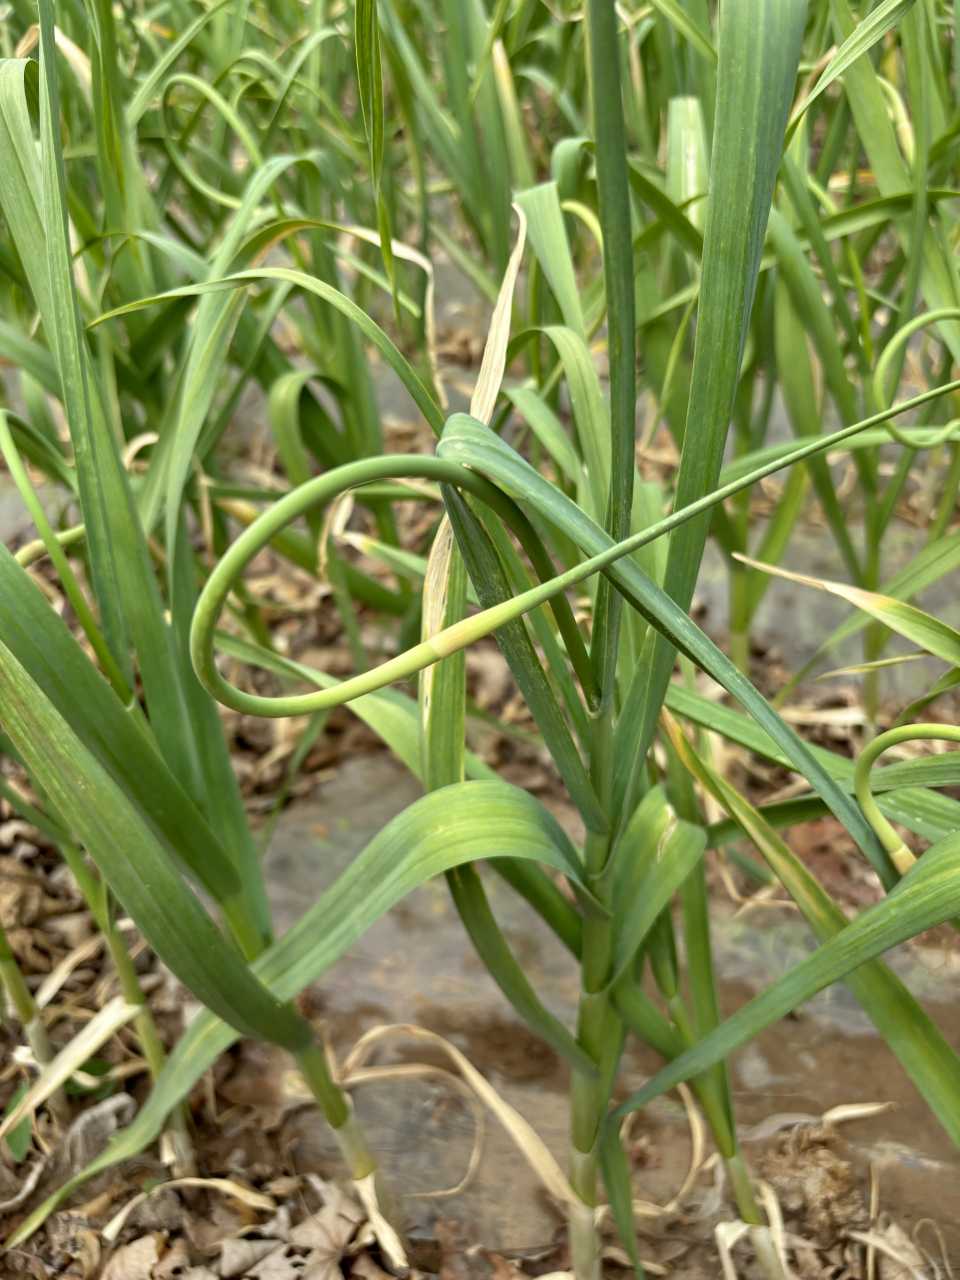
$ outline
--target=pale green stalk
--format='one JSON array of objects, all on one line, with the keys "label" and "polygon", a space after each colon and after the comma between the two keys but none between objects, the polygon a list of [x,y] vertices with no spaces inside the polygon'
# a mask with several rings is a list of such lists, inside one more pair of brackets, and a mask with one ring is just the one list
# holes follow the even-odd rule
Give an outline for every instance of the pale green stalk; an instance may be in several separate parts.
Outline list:
[{"label": "pale green stalk", "polygon": [[312,694],[272,698],[244,693],[231,686],[220,674],[213,657],[215,628],[218,617],[232,587],[254,556],[297,516],[351,488],[380,479],[416,476],[456,484],[493,500],[488,484],[478,474],[452,463],[424,457],[406,458],[395,455],[354,464],[316,478],[278,501],[243,532],[217,564],[200,597],[191,629],[191,652],[198,676],[206,689],[222,703],[245,713],[278,717],[312,712],[336,706],[397,681],[407,679],[432,663],[439,661],[650,543],[765,476],[839,444],[867,428],[960,387],[960,379],[872,416],[853,426],[793,448],[744,477],[719,488],[637,534],[513,599],[450,627],[428,641],[335,688]]},{"label": "pale green stalk", "polygon": [[864,814],[901,874],[905,873],[916,863],[916,858],[890,823],[880,811],[870,786],[870,770],[881,754],[889,748],[906,741],[934,740],[960,743],[960,727],[943,724],[908,724],[885,732],[876,737],[864,747],[858,758],[855,773],[855,787],[857,799]]},{"label": "pale green stalk", "polygon": [[[41,1067],[52,1061],[54,1054],[41,1014],[23,976],[9,943],[5,930],[0,925],[0,981],[16,1017],[20,1023],[37,1063]],[[70,1104],[63,1089],[58,1089],[50,1100],[51,1107],[61,1124],[66,1124],[70,1117]]]}]

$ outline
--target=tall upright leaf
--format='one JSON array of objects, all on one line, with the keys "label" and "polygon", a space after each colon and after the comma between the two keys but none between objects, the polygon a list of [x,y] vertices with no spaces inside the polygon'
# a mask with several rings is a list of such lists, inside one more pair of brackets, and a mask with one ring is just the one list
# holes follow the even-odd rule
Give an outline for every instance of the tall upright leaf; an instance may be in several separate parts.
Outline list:
[{"label": "tall upright leaf", "polygon": [[[726,0],[720,9],[717,101],[692,383],[675,503],[679,509],[716,487],[741,363],[788,112],[792,101],[806,13],[805,0]],[[709,526],[708,515],[693,519],[671,537],[664,588],[683,609],[690,605]],[[636,751],[635,770],[645,755],[674,660],[673,648],[663,639],[650,634],[646,643],[652,647],[643,717],[638,744],[632,732],[628,750]]]},{"label": "tall upright leaf", "polygon": [[[633,501],[635,434],[635,397],[636,342],[634,320],[633,252],[626,138],[620,84],[617,28],[619,20],[613,5],[604,0],[588,0],[586,8],[590,82],[606,295],[610,388],[610,476],[605,527],[617,542],[629,533]],[[593,646],[605,700],[611,695],[619,633],[620,602],[604,583],[597,600]]]}]

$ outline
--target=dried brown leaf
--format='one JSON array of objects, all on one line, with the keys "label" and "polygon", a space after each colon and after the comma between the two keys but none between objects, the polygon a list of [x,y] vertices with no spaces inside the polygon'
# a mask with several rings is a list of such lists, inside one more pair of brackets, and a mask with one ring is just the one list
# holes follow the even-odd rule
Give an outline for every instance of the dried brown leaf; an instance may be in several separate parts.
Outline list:
[{"label": "dried brown leaf", "polygon": [[220,1262],[220,1276],[225,1280],[245,1275],[270,1253],[278,1248],[276,1240],[257,1240],[231,1238],[223,1241]]},{"label": "dried brown leaf", "polygon": [[159,1261],[159,1252],[156,1238],[151,1234],[140,1238],[118,1249],[109,1260],[103,1274],[103,1280],[153,1280],[153,1270]]},{"label": "dried brown leaf", "polygon": [[153,1269],[152,1280],[181,1280],[190,1262],[190,1254],[188,1244],[184,1238],[176,1238],[164,1253],[162,1259]]}]

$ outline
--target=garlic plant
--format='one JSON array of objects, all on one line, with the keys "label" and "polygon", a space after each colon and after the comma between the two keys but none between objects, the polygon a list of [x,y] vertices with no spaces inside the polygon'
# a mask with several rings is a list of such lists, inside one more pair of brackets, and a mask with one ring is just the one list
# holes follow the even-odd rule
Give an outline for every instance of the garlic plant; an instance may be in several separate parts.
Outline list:
[{"label": "garlic plant", "polygon": [[[442,870],[477,952],[519,1014],[572,1066],[572,1121],[566,1202],[573,1269],[584,1280],[600,1275],[595,1211],[601,1183],[639,1270],[620,1119],[681,1080],[691,1080],[765,1271],[781,1267],[738,1144],[725,1056],[829,982],[845,980],[952,1137],[960,1143],[960,1062],[927,1014],[879,957],[888,947],[960,912],[950,759],[920,758],[868,772],[887,734],[852,761],[804,742],[748,679],[749,624],[806,501],[808,477],[854,585],[832,584],[860,612],[825,645],[864,630],[868,717],[876,722],[880,651],[894,629],[951,664],[927,701],[956,683],[960,637],[907,602],[960,563],[960,535],[948,533],[960,480],[957,421],[949,412],[960,311],[954,264],[955,72],[937,0],[889,0],[856,16],[844,0],[661,0],[649,5],[586,0],[582,13],[536,0],[355,4],[169,6],[179,31],[97,0],[84,13],[41,0],[38,30],[0,63],[0,196],[5,226],[0,352],[20,369],[20,412],[4,409],[0,442],[93,657],[48,605],[18,556],[0,552],[0,712],[5,750],[25,767],[67,861],[109,927],[108,890],[204,1008],[157,1071],[149,1101],[101,1157],[38,1208],[11,1237],[20,1242],[84,1179],[151,1143],[203,1073],[240,1034],[268,1040],[293,1052],[358,1181],[376,1180],[376,1162],[295,998],[410,889]],[[286,717],[349,704],[423,781],[425,796],[392,821],[286,935],[274,939],[257,851],[228,758],[216,703],[253,716]],[[821,943],[810,957],[724,1022],[716,999],[704,865],[706,849],[749,837]],[[587,833],[579,850],[534,796],[504,782],[465,749],[465,647],[493,633]],[[358,671],[342,684],[277,652],[243,574],[267,545],[330,583]],[[546,1009],[498,927],[474,863],[484,859],[532,904],[580,964],[578,1023],[568,1027]],[[433,318],[433,244],[496,306],[470,414],[445,414]],[[826,811],[837,816],[878,876],[886,896],[851,923],[777,832]],[[880,592],[883,538],[918,453],[949,449],[922,555]],[[221,440],[251,379],[265,389],[283,476],[258,489],[225,480]],[[756,810],[715,769],[690,726],[714,732],[804,776],[810,796]],[[392,369],[438,440],[435,455],[385,453],[366,349]],[[731,651],[727,656],[688,616],[710,529],[730,563]],[[338,547],[323,512],[348,492],[370,512],[394,586],[363,574]],[[654,400],[681,458],[669,492],[636,471],[638,389]],[[437,531],[426,562],[398,544],[392,507],[407,480],[438,485]],[[627,1035],[650,1043],[669,1063],[621,1106],[610,1103]],[[866,539],[857,550],[827,455],[853,450]],[[370,668],[354,603],[397,619],[397,656]],[[759,549],[749,556],[751,488],[785,469],[788,477]],[[930,388],[896,402],[908,350],[921,326]],[[22,458],[67,493],[61,529],[43,513]],[[273,698],[229,683],[236,660],[274,674],[286,691]],[[672,678],[678,653],[683,671],[703,670],[740,706],[720,705]],[[797,441],[766,443],[776,386]],[[870,252],[887,230],[895,247],[880,285],[867,282]],[[935,842],[914,866],[889,819]],[[527,423],[529,447],[513,448],[502,430],[512,413]],[[729,817],[708,827],[698,802],[709,793]],[[861,147],[879,195],[859,200]],[[278,316],[296,337],[296,360],[276,341]],[[681,932],[690,996],[682,994],[676,932]],[[589,596],[586,622],[573,613],[572,588]],[[419,677],[419,700],[388,686]],[[828,393],[842,427],[825,435]],[[898,458],[885,488],[881,447]],[[658,1001],[641,985],[648,960]]]}]

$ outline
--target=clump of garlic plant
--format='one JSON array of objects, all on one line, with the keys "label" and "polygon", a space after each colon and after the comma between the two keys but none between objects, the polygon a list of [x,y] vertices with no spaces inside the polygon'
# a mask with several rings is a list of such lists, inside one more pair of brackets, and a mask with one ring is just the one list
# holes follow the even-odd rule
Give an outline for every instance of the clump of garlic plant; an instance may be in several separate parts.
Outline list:
[{"label": "clump of garlic plant", "polygon": [[[389,280],[345,248],[345,226],[371,222],[370,193],[360,184],[355,207],[341,197],[365,152],[359,141],[343,154],[296,136],[300,126],[318,142],[316,104],[345,72],[318,62],[318,51],[341,34],[321,24],[282,65],[245,44],[246,19],[221,3],[194,16],[175,38],[107,5],[58,15],[47,2],[0,67],[4,296],[0,347],[19,372],[19,412],[0,411],[0,449],[39,534],[17,557],[3,551],[4,751],[24,769],[44,811],[34,811],[10,788],[4,796],[59,847],[103,934],[125,998],[80,1046],[87,1057],[131,1017],[152,1075],[159,1076],[167,1059],[114,919],[118,899],[153,947],[199,998],[244,1030],[290,1048],[336,1131],[354,1177],[372,1179],[376,1165],[307,1022],[288,1002],[277,1000],[248,966],[273,939],[259,862],[216,707],[189,668],[187,638],[201,564],[185,532],[188,513],[197,512],[211,556],[228,541],[227,515],[249,522],[256,513],[246,492],[220,485],[219,441],[251,379],[270,391],[270,412],[288,473],[296,483],[313,455],[326,466],[380,450],[380,424],[360,334],[346,316],[361,315],[367,285],[394,295],[429,382],[432,334],[397,269]],[[214,292],[194,310],[191,292],[170,297],[170,287],[256,266],[273,247],[294,237],[291,263],[309,269],[311,305],[288,321],[310,363],[294,368],[271,332],[294,284],[277,278],[256,300],[243,291]],[[56,1062],[9,948],[3,945],[2,978],[43,1072],[3,1131],[51,1095],[49,1084],[75,1056],[69,1046]],[[394,592],[339,561],[331,546],[325,563],[349,632],[355,635],[354,598],[417,621],[420,608],[407,582]],[[82,644],[48,606],[26,566],[48,554],[68,600]],[[30,467],[43,471],[60,489],[63,520],[55,528],[33,488]],[[169,1107],[173,1164],[188,1171],[191,1157],[178,1102]],[[256,93],[253,119],[213,87],[226,76]],[[288,553],[317,573],[317,537],[284,543]],[[389,503],[370,497],[384,540],[397,541]],[[261,616],[240,588],[232,606],[262,636]],[[338,253],[354,270],[356,302],[339,288]],[[85,328],[109,306],[133,309],[90,335]],[[432,280],[429,262],[400,245],[398,255]],[[204,889],[220,913],[219,923],[201,906],[189,882]],[[270,28],[278,44],[295,10],[276,14]],[[306,386],[313,378],[328,383],[326,401]],[[165,289],[168,296],[144,308],[143,300]],[[235,142],[247,160],[234,167]]]},{"label": "clump of garlic plant", "polygon": [[[20,453],[67,488],[81,519],[67,530],[34,518],[96,660],[88,657],[12,555],[0,555],[0,722],[71,855],[80,845],[160,956],[206,1007],[173,1050],[140,1114],[97,1161],[25,1221],[19,1241],[81,1180],[151,1142],[206,1068],[241,1033],[289,1047],[339,1138],[356,1179],[373,1179],[376,1162],[293,999],[413,886],[443,870],[476,949],[515,1008],[572,1066],[569,1176],[550,1185],[567,1203],[574,1270],[586,1280],[600,1271],[594,1214],[601,1176],[626,1246],[637,1255],[620,1118],[679,1081],[691,1080],[765,1270],[780,1269],[738,1142],[724,1056],[830,981],[845,980],[953,1138],[960,1142],[960,1063],[927,1015],[878,956],[893,944],[959,912],[954,803],[932,789],[955,777],[940,761],[915,760],[867,773],[886,736],[855,763],[801,741],[745,676],[746,633],[768,569],[787,543],[809,476],[855,583],[846,596],[868,618],[871,662],[892,628],[952,664],[960,661],[960,639],[903,602],[958,562],[948,526],[957,490],[955,424],[924,421],[960,383],[951,379],[958,311],[951,265],[947,178],[955,154],[929,0],[885,0],[857,26],[845,0],[724,0],[714,22],[707,5],[634,7],[587,0],[581,21],[561,23],[541,2],[441,4],[442,72],[422,65],[424,8],[359,0],[353,30],[311,8],[312,29],[271,61],[227,3],[202,12],[163,52],[150,25],[93,4],[83,36],[90,71],[58,96],[57,41],[77,40],[41,3],[38,60],[0,62],[0,197],[8,234],[2,350],[22,368],[25,414],[5,416],[4,452],[15,475]],[[217,719],[216,704],[275,718],[351,704],[423,780],[427,794],[387,826],[286,936],[273,940],[259,865]],[[822,945],[732,1019],[721,1021],[710,950],[704,850],[749,835]],[[534,797],[498,779],[464,749],[465,646],[493,632],[587,832],[580,851]],[[268,544],[330,579],[359,672],[342,685],[275,653],[242,581],[246,566]],[[497,305],[471,413],[444,417],[432,353],[422,259],[398,235],[414,225],[426,251],[432,234]],[[389,502],[409,479],[438,484],[444,508],[419,599],[410,572],[389,591],[339,556],[321,513],[349,490],[375,514],[386,559],[396,539]],[[547,921],[581,965],[578,1025],[568,1028],[546,1010],[496,923],[473,862],[486,859]],[[827,811],[838,817],[877,873],[887,896],[851,924],[776,831]],[[920,449],[954,450],[925,553],[880,596],[880,540]],[[221,480],[217,444],[249,379],[264,386],[289,490],[237,490]],[[686,724],[718,733],[805,776],[811,796],[758,812],[721,777]],[[435,456],[384,454],[363,341],[394,370],[439,441]],[[731,560],[733,655],[725,656],[687,616],[710,526]],[[637,354],[681,454],[668,517],[661,488],[637,475]],[[938,356],[932,390],[891,407],[920,298]],[[853,549],[826,455],[841,446],[855,450],[867,528],[865,551]],[[630,1100],[610,1106],[626,1035],[649,1042],[670,1064]],[[402,618],[398,656],[367,670],[353,600]],[[745,567],[751,486],[793,467],[756,563]],[[316,687],[271,698],[232,687],[218,666],[217,652]],[[872,237],[892,225],[898,245],[884,289],[863,283]],[[763,447],[776,376],[799,440]],[[679,652],[682,671],[704,670],[740,705],[721,707],[672,677]],[[344,230],[359,225],[374,257],[350,256],[357,295],[343,291]],[[536,438],[533,465],[498,433],[514,408]],[[413,360],[371,319],[367,284],[379,289]],[[889,817],[937,842],[910,868]],[[88,609],[61,547],[81,544],[97,612]],[[429,217],[432,186],[459,196],[455,232]],[[309,362],[293,367],[272,336],[282,312]],[[866,149],[881,195],[855,204],[860,146]],[[886,109],[903,98],[888,76],[904,66],[915,127]],[[817,366],[844,425],[825,436]],[[878,448],[893,439],[900,462],[882,494]],[[297,33],[299,7],[263,15],[269,31]],[[847,158],[849,208],[834,208],[830,181]],[[71,434],[69,451],[53,427],[46,396],[60,401]],[[705,827],[697,789],[726,809],[728,821]],[[610,376],[605,395],[591,345],[604,333]],[[577,622],[567,592],[589,592],[589,624]],[[337,422],[308,384],[318,376],[335,397]],[[522,356],[530,379],[503,384],[504,366]],[[386,686],[420,676],[419,704]],[[682,932],[690,995],[681,992],[676,930]],[[209,915],[184,880],[202,885],[221,917]],[[816,168],[809,162],[817,111],[823,136]],[[146,471],[129,474],[123,460],[143,448]],[[889,425],[906,408],[920,411],[920,425]],[[666,122],[666,173],[658,167],[660,118]],[[523,306],[510,310],[524,253]],[[575,907],[543,867],[568,878]],[[640,985],[649,960],[659,1004]],[[353,121],[340,110],[356,75]],[[250,527],[229,543],[228,514]],[[722,466],[732,419],[735,457]]]},{"label": "clump of garlic plant", "polygon": [[[910,321],[921,302],[935,310],[958,305],[949,249],[956,210],[951,185],[957,157],[955,44],[949,38],[950,11],[934,1],[867,7],[823,0],[809,5],[794,106],[732,410],[726,479],[749,472],[781,445],[767,442],[778,391],[796,435],[818,434],[835,414],[847,426],[888,402],[873,386],[873,367],[888,348],[895,359],[886,382],[903,368]],[[588,338],[602,325],[604,297],[596,267],[596,184],[589,153],[591,111],[586,58],[586,28],[577,2],[496,5],[487,16],[479,0],[439,0],[413,7],[382,0],[382,39],[407,146],[418,154],[417,173],[437,165],[471,234],[472,255],[438,215],[429,233],[492,302],[507,259],[510,193],[527,188],[538,171],[555,179],[575,262],[592,276],[582,305]],[[686,422],[716,102],[717,25],[708,3],[651,5],[638,2],[616,8],[621,89],[633,209],[635,311],[641,392],[653,422],[664,422],[681,450]],[[889,477],[878,447],[888,436],[881,431],[852,443],[856,481],[851,490],[824,456],[792,469],[752,557],[776,563],[807,500],[814,495],[852,583],[875,591],[882,581],[884,539],[919,461],[916,449],[900,452]],[[713,512],[711,528],[727,569],[731,657],[749,675],[749,632],[769,579],[737,557],[749,553],[751,490],[745,488],[736,500]],[[927,520],[929,553],[918,570],[917,589],[958,563],[931,549],[946,531],[960,480],[959,444],[949,436],[933,448],[918,498]],[[522,350],[540,398],[557,412],[561,358],[550,343],[527,341]],[[918,353],[922,377],[931,385],[948,380],[958,341],[955,323],[941,325]],[[535,260],[523,313],[529,326],[561,321],[562,308]],[[879,659],[887,633],[871,626],[863,634],[866,662]],[[868,716],[876,719],[877,677],[865,678]],[[949,409],[932,404],[920,415],[949,421]],[[529,427],[548,454],[539,412]],[[862,542],[850,531],[851,516],[864,525]],[[842,63],[832,53],[849,39]]]}]

